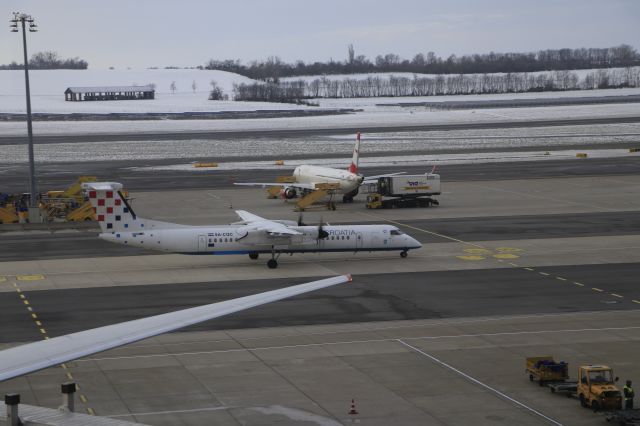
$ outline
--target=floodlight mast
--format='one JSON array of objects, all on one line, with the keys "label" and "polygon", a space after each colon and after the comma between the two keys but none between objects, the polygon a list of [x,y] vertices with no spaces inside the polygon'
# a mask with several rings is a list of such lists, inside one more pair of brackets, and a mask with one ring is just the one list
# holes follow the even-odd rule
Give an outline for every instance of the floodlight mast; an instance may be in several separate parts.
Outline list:
[{"label": "floodlight mast", "polygon": [[36,215],[36,210],[38,207],[38,198],[36,186],[35,169],[33,141],[32,120],[29,77],[28,70],[27,41],[26,37],[27,23],[29,24],[28,29],[29,32],[37,32],[37,26],[31,16],[23,13],[13,12],[14,17],[10,21],[11,32],[19,32],[18,27],[19,22],[22,28],[23,38],[24,69],[25,75],[26,102],[27,114],[28,146],[30,177],[30,189],[29,220],[32,221],[32,216],[35,221],[40,221],[39,209]]}]

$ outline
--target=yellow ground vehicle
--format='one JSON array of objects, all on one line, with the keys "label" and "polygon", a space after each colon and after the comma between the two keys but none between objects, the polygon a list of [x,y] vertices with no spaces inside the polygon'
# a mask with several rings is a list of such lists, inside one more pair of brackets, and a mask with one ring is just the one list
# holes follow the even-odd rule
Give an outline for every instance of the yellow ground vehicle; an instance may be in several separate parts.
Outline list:
[{"label": "yellow ground vehicle", "polygon": [[529,375],[530,382],[531,381],[537,380],[542,387],[547,383],[552,382],[566,382],[569,378],[568,363],[562,361],[557,363],[552,356],[541,356],[539,357],[530,357],[526,358],[526,366],[525,370]]},{"label": "yellow ground vehicle", "polygon": [[3,206],[0,205],[0,224],[12,223],[16,223],[19,221],[19,217],[14,205],[9,203]]},{"label": "yellow ground vehicle", "polygon": [[41,197],[41,207],[46,213],[48,220],[77,221],[94,220],[94,213],[89,202],[85,200],[81,184],[87,182],[94,182],[98,180],[95,176],[80,176],[73,184],[63,191],[49,191]]},{"label": "yellow ground vehicle", "polygon": [[595,411],[603,409],[606,410],[620,410],[622,407],[622,396],[620,391],[615,384],[618,380],[617,376],[614,378],[613,371],[610,367],[602,365],[588,365],[579,367],[578,375],[577,396],[582,406],[591,408]]}]

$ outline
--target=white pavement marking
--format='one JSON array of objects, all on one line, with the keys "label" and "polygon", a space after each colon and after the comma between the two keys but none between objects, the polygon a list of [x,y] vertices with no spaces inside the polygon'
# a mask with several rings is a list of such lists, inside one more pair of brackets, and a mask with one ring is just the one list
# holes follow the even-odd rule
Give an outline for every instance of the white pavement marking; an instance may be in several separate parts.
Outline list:
[{"label": "white pavement marking", "polygon": [[[275,338],[326,335],[360,332],[373,332],[434,326],[474,324],[505,320],[510,320],[571,317],[580,316],[580,314],[591,317],[595,315],[608,313],[608,311],[585,311],[577,313],[552,313],[548,314],[542,313],[536,314],[481,317],[471,319],[461,318],[452,318],[446,321],[423,320],[418,323],[406,324],[376,326],[376,322],[368,323],[360,323],[358,327],[350,327],[351,323],[341,324],[333,324],[338,326],[343,325],[348,327],[341,329],[328,331],[310,332],[306,332],[299,330],[293,332],[281,334],[265,336],[244,337],[240,340],[247,341],[266,340]],[[235,338],[230,337],[227,339],[205,340],[197,340],[173,343],[172,342],[147,344],[133,344],[127,346],[130,348],[139,348],[179,346],[190,344],[220,343],[224,342],[235,341]]]},{"label": "white pavement marking", "polygon": [[446,363],[431,355],[405,342],[400,339],[396,339],[397,342],[426,357],[438,364],[450,370],[472,382],[490,391],[524,409],[542,418],[552,424],[559,426],[563,426],[562,424],[554,419],[515,399],[484,383]]},{"label": "white pavement marking", "polygon": [[250,351],[272,350],[322,346],[390,342],[400,340],[431,340],[476,337],[488,337],[505,336],[560,333],[574,333],[600,331],[615,331],[640,329],[640,326],[631,326],[629,327],[615,327],[597,328],[548,330],[530,331],[487,333],[433,336],[425,336],[393,338],[370,339],[330,342],[322,342],[290,345],[257,347],[253,348],[249,347],[243,347],[239,348],[207,351],[186,352],[125,356],[78,359],[73,362],[80,362],[114,360],[177,356],[183,356],[238,352],[245,351],[252,352]]},{"label": "white pavement marking", "polygon": [[191,409],[180,410],[164,411],[151,412],[135,413],[131,413],[112,415],[104,416],[111,418],[125,417],[136,416],[159,415],[168,414],[185,413],[189,413],[207,411],[216,411],[237,408],[233,406],[220,406],[218,407],[210,407]]}]

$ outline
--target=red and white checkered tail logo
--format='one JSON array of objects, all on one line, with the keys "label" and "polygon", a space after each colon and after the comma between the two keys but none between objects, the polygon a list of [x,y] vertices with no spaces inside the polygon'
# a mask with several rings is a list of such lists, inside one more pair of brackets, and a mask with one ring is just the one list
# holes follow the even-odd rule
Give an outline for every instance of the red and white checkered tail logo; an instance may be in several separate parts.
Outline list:
[{"label": "red and white checkered tail logo", "polygon": [[102,232],[115,232],[128,230],[134,220],[135,219],[126,202],[118,191],[110,190],[98,190],[92,189],[88,191],[89,199],[94,209],[98,221],[100,225]]}]

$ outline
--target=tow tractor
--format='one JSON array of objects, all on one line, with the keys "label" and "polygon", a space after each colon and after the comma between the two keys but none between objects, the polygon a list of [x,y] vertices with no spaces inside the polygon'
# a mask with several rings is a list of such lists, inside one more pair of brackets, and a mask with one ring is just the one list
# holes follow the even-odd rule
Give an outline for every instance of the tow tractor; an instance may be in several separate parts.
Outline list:
[{"label": "tow tractor", "polygon": [[[568,363],[562,361],[557,363],[550,355],[543,357],[527,357],[525,370],[529,377],[530,381],[537,381],[542,386],[548,387],[552,393],[564,393],[569,397],[576,397],[580,402],[581,406],[590,408],[594,411],[607,410],[607,420],[617,420],[626,425],[640,424],[640,410],[622,410],[622,394],[615,384],[620,379],[614,376],[613,369],[605,365],[586,365],[578,367],[578,380],[569,380]],[[639,423],[630,423],[634,421]]]}]

